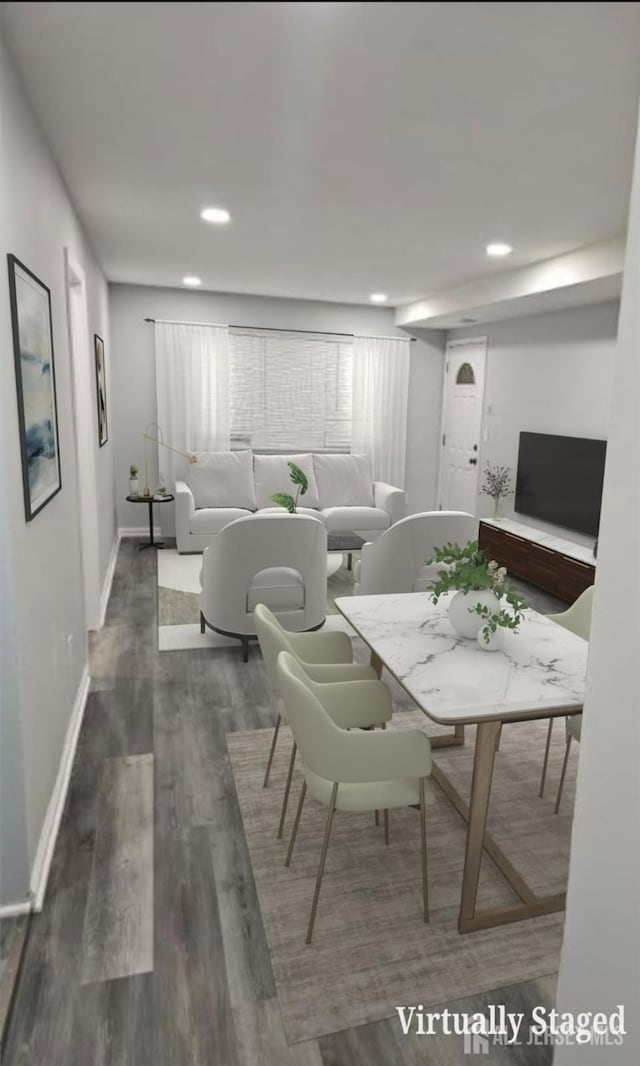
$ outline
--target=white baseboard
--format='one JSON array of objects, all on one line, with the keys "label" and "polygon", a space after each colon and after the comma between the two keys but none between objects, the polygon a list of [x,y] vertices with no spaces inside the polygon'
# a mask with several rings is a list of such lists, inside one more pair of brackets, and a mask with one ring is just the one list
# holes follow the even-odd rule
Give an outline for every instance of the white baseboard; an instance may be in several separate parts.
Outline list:
[{"label": "white baseboard", "polygon": [[56,779],[42,828],[30,879],[31,907],[36,913],[42,910],[53,853],[67,794],[71,772],[90,684],[89,664],[85,664],[68,725]]},{"label": "white baseboard", "polygon": [[19,916],[30,913],[32,908],[30,899],[9,904],[0,905],[0,919],[5,919]]},{"label": "white baseboard", "polygon": [[115,570],[120,542],[120,531],[117,531],[112,547],[101,594],[99,612],[99,628],[103,628]]},{"label": "white baseboard", "polygon": [[[149,528],[148,525],[144,527],[120,527],[118,530],[118,535],[119,539],[126,537],[144,537],[148,538],[149,534]],[[159,538],[163,535],[159,526],[154,526],[154,538]]]}]

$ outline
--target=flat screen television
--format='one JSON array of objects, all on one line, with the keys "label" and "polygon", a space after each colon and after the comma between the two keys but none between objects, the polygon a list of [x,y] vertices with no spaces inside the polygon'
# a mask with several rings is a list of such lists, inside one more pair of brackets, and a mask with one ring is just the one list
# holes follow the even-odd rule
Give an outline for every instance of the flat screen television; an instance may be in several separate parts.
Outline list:
[{"label": "flat screen television", "polygon": [[515,498],[515,510],[521,514],[537,518],[584,534],[597,536],[599,524],[606,449],[606,441],[526,432],[520,432]]}]

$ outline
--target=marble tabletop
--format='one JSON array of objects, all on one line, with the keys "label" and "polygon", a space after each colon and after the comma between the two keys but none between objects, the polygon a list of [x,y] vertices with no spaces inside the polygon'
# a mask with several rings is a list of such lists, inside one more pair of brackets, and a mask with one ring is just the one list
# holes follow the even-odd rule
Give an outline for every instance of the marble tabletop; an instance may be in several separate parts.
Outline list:
[{"label": "marble tabletop", "polygon": [[483,651],[474,640],[460,638],[451,627],[447,613],[449,597],[444,595],[436,606],[425,592],[408,594],[341,597],[335,601],[338,609],[425,713],[439,724],[471,723],[489,719],[514,720],[580,711],[583,703],[588,649],[588,642],[534,611],[528,610],[517,634],[506,630],[504,650],[496,652]]}]

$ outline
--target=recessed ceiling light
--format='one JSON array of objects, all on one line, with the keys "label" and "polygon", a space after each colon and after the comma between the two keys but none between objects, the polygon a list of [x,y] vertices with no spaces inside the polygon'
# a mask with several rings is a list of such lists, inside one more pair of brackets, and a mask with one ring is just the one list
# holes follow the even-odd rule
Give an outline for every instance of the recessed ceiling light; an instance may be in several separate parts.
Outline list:
[{"label": "recessed ceiling light", "polygon": [[383,293],[372,293],[369,297],[370,302],[377,303],[385,303],[387,300],[387,294]]},{"label": "recessed ceiling light", "polygon": [[513,249],[509,244],[501,242],[494,242],[488,244],[486,247],[486,254],[492,257],[502,257],[510,255]]},{"label": "recessed ceiling light", "polygon": [[230,222],[231,218],[230,212],[226,209],[221,207],[207,207],[202,210],[200,214],[201,218],[209,223],[221,225]]},{"label": "recessed ceiling light", "polygon": [[200,278],[196,276],[189,275],[183,277],[183,285],[191,287],[196,287],[201,286],[202,282]]}]

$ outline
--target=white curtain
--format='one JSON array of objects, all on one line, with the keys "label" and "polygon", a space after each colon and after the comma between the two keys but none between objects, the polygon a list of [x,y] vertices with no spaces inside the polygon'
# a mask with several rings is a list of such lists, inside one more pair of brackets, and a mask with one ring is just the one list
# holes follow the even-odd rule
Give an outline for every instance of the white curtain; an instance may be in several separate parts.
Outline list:
[{"label": "white curtain", "polygon": [[[165,443],[181,452],[210,451],[228,449],[230,445],[229,412],[229,344],[228,327],[219,325],[164,322],[157,321],[155,327],[157,418]],[[158,447],[159,470],[163,472],[171,485],[184,476],[188,465],[187,460],[169,449]]]},{"label": "white curtain", "polygon": [[403,488],[405,483],[408,389],[409,380],[410,343],[408,339],[355,337],[353,351],[352,427],[351,453],[366,453],[370,457],[373,479]]}]

